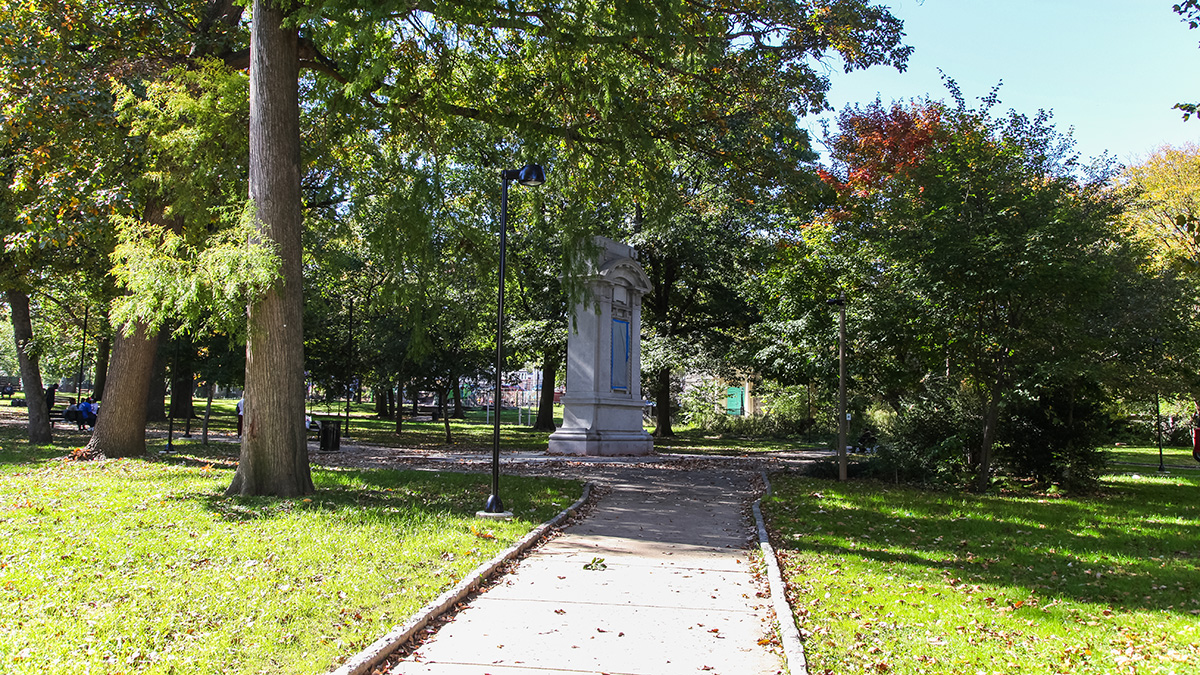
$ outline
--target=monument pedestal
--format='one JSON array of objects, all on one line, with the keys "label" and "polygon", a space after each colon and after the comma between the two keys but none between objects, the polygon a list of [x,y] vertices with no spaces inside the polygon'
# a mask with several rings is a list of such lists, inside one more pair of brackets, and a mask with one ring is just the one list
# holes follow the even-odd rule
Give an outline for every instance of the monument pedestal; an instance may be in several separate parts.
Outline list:
[{"label": "monument pedestal", "polygon": [[563,425],[549,437],[549,454],[615,456],[653,454],[653,439],[642,427],[642,403],[640,381],[640,342],[641,296],[653,288],[631,247],[600,236],[594,242],[602,248],[600,259],[593,264],[587,279],[588,298],[577,304],[569,335]]}]

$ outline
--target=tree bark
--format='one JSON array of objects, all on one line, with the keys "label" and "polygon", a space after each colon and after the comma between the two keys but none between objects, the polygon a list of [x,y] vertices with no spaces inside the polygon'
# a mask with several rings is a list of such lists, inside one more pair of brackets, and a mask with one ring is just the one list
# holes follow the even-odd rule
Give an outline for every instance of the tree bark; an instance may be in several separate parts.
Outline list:
[{"label": "tree bark", "polygon": [[28,431],[30,443],[37,445],[52,443],[52,431],[47,404],[44,396],[39,364],[39,356],[34,346],[28,294],[10,289],[7,296],[10,307],[14,338],[17,352],[28,417]]},{"label": "tree bark", "polygon": [[675,435],[671,427],[671,368],[665,367],[660,369],[656,375],[658,379],[656,397],[656,428],[653,434],[656,437],[671,437]]},{"label": "tree bark", "polygon": [[212,407],[212,403],[214,395],[214,385],[211,379],[206,383],[207,394],[204,418],[203,419],[202,444],[208,446],[208,433]]},{"label": "tree bark", "polygon": [[557,357],[546,356],[542,367],[542,388],[540,393],[538,413],[533,426],[535,430],[552,432],[556,430],[554,419],[554,401],[555,383],[560,362]]},{"label": "tree bark", "polygon": [[386,419],[390,416],[388,414],[387,395],[382,386],[377,386],[372,389],[375,407],[376,416],[381,419]]},{"label": "tree bark", "polygon": [[410,391],[412,416],[415,417],[419,415],[419,388],[417,382],[414,381],[410,383]]},{"label": "tree bark", "polygon": [[461,378],[455,376],[452,380],[453,404],[454,402],[453,417],[456,419],[464,419],[464,414],[462,396]]},{"label": "tree bark", "polygon": [[396,382],[396,397],[395,404],[393,409],[395,418],[395,434],[402,434],[403,418],[403,390],[404,384],[401,380]]},{"label": "tree bark", "polygon": [[158,335],[147,336],[145,325],[138,325],[132,335],[126,337],[119,330],[114,343],[112,358],[113,382],[106,385],[106,393],[88,449],[101,452],[108,457],[121,457],[140,456],[146,454],[146,440],[147,402],[157,349]]},{"label": "tree bark", "polygon": [[93,397],[97,400],[102,400],[104,395],[104,391],[107,381],[111,347],[111,338],[106,335],[99,338],[97,355],[95,379],[93,389]]},{"label": "tree bark", "polygon": [[984,424],[975,483],[975,491],[984,492],[990,487],[990,469],[993,447],[996,436],[999,414],[999,391],[988,394],[984,412]]},{"label": "tree bark", "polygon": [[245,395],[245,425],[238,467],[226,494],[292,496],[310,493],[314,489],[309,465],[304,417],[304,382],[300,159],[297,29],[284,27],[285,13],[266,0],[255,0],[252,8],[250,74],[250,194],[259,236],[273,245],[281,261],[281,280],[249,309]]}]

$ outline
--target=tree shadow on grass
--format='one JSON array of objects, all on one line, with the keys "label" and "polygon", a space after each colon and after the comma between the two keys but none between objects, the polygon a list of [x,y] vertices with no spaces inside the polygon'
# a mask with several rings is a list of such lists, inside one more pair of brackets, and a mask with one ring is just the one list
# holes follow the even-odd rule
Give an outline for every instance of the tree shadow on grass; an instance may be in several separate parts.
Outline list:
[{"label": "tree shadow on grass", "polygon": [[[229,521],[243,522],[283,517],[297,510],[339,513],[397,522],[426,517],[471,517],[484,506],[490,491],[490,478],[479,474],[381,469],[345,469],[312,467],[316,491],[309,495],[287,498],[226,496],[217,493],[180,495],[175,499],[190,500],[201,499],[208,510]],[[546,519],[560,508],[550,502],[576,499],[581,488],[577,481],[505,476],[505,498],[507,503],[533,505],[535,511],[526,517]],[[171,463],[203,468],[206,464],[203,459],[192,457],[172,457]],[[550,499],[546,498],[546,481],[551,480],[550,490],[558,492]]]},{"label": "tree shadow on grass", "polygon": [[1188,614],[1200,608],[1200,516],[1194,495],[1200,480],[1179,478],[1180,485],[1107,484],[1105,495],[1086,502],[1064,499],[981,497],[952,493],[926,493],[871,483],[852,484],[845,488],[829,483],[827,490],[814,480],[802,484],[813,491],[806,494],[786,493],[791,502],[769,504],[773,529],[781,548],[839,557],[857,557],[881,565],[909,565],[955,580],[954,586],[982,584],[1014,587],[1028,593],[1124,607]]}]

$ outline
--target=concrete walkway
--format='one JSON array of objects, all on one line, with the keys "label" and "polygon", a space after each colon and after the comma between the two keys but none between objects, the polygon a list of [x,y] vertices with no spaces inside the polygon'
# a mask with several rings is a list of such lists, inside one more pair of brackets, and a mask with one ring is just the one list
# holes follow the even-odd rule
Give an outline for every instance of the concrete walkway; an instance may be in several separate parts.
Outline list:
[{"label": "concrete walkway", "polygon": [[603,482],[608,491],[590,514],[523,560],[517,569],[470,603],[411,655],[388,671],[397,675],[608,673],[612,675],[666,675],[676,673],[706,673],[730,675],[764,675],[782,672],[781,657],[759,642],[774,633],[766,599],[759,597],[748,558],[754,530],[745,510],[753,496],[749,474],[736,472],[646,470],[622,473]]}]

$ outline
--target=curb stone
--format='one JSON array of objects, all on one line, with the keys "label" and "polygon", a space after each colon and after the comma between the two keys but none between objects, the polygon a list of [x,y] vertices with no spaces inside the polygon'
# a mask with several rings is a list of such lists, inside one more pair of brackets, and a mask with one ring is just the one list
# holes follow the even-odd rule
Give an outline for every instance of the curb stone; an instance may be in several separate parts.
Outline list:
[{"label": "curb stone", "polygon": [[[791,675],[808,675],[805,653],[798,629],[795,624],[794,614],[786,596],[786,589],[777,560],[769,539],[760,507],[761,497],[753,503],[752,508],[756,522],[760,546],[766,566],[770,595],[784,653],[785,666]],[[765,470],[761,475],[766,488],[764,497],[769,496],[771,492],[771,484]]]},{"label": "curb stone", "polygon": [[404,624],[399,625],[357,654],[352,656],[336,670],[330,671],[329,675],[363,675],[384,660],[398,647],[412,638],[431,621],[455,606],[502,566],[527,550],[540,540],[547,532],[575,515],[591,496],[594,486],[594,482],[587,482],[584,487],[582,495],[578,500],[551,519],[540,525],[525,535],[512,545],[476,568],[457,584],[428,603]]}]

